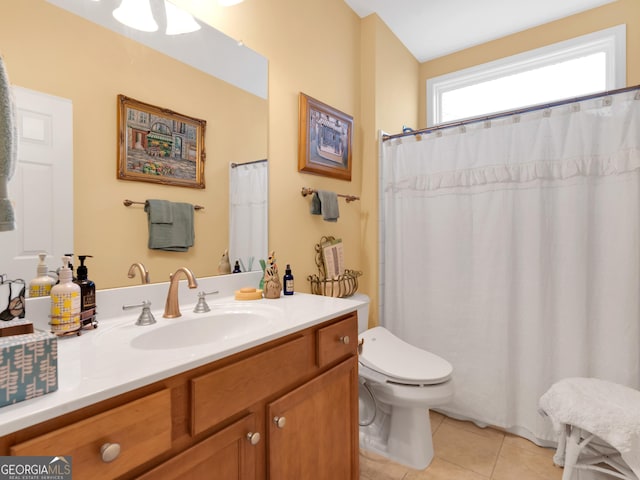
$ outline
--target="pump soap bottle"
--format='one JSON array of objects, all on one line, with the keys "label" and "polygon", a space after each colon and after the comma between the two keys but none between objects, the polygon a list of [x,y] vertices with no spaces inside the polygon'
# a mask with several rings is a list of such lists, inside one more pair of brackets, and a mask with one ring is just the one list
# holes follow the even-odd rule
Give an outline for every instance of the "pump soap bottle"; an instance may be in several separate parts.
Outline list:
[{"label": "pump soap bottle", "polygon": [[[66,253],[68,254],[63,254],[68,258],[68,262],[66,265],[70,270],[71,272],[72,280],[74,283],[77,279],[75,275],[74,274],[74,270],[72,262],[71,264],[73,257],[74,253]],[[57,273],[59,276],[59,272],[60,268],[59,267],[56,271],[56,275]]]},{"label": "pump soap bottle", "polygon": [[78,255],[80,262],[80,266],[77,267],[77,279],[73,282],[80,286],[81,292],[80,299],[81,297],[81,327],[83,328],[89,326],[97,329],[96,308],[95,283],[88,279],[88,270],[84,263],[87,257],[93,258],[91,255]]},{"label": "pump soap bottle", "polygon": [[283,291],[284,295],[293,295],[294,291],[294,278],[291,272],[291,268],[289,264],[286,264],[285,274],[283,277]]},{"label": "pump soap bottle", "polygon": [[37,268],[37,277],[32,280],[29,285],[29,297],[32,298],[36,297],[49,296],[52,288],[56,284],[56,280],[47,274],[48,270],[45,261],[47,254],[45,253],[38,253],[39,261]]},{"label": "pump soap bottle", "polygon": [[62,266],[59,270],[59,283],[52,287],[50,294],[51,304],[51,332],[60,336],[68,335],[79,331],[81,327],[80,320],[80,286],[72,282],[72,273],[69,264],[70,258],[66,256],[62,256]]}]

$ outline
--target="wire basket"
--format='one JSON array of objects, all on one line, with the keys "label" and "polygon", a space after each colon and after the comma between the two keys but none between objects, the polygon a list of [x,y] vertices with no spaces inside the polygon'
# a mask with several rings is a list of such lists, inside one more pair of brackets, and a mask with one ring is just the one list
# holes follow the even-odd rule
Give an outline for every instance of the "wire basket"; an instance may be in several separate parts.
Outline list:
[{"label": "wire basket", "polygon": [[318,268],[318,274],[309,275],[307,278],[311,285],[311,294],[342,298],[352,296],[358,290],[358,277],[362,275],[361,271],[345,269],[343,273],[334,278],[326,278],[326,268],[323,257],[323,245],[336,239],[331,236],[323,236],[318,244],[315,245],[315,262]]}]

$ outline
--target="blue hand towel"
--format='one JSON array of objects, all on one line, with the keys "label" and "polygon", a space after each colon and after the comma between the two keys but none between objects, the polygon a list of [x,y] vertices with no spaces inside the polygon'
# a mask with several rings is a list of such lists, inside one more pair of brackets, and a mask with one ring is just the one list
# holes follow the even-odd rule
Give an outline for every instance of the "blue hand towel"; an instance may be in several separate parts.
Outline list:
[{"label": "blue hand towel", "polygon": [[320,190],[317,194],[320,201],[320,208],[323,220],[331,222],[337,222],[339,215],[339,211],[337,194],[333,192],[324,191]]},{"label": "blue hand towel", "polygon": [[322,213],[321,208],[321,204],[317,191],[313,193],[310,205],[310,213],[314,215],[319,215]]},{"label": "blue hand towel", "polygon": [[[147,201],[145,205],[145,210],[148,214],[149,237],[148,244],[148,248],[167,251],[187,251],[189,247],[193,246],[195,237],[194,228],[194,208],[192,204],[186,203],[177,203],[155,200],[157,201]],[[154,212],[155,207],[158,207],[158,211]]]}]

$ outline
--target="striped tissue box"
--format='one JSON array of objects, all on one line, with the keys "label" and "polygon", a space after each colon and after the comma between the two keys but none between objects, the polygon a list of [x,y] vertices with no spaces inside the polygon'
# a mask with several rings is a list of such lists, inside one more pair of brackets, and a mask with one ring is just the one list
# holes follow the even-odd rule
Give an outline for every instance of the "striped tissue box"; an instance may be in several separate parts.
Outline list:
[{"label": "striped tissue box", "polygon": [[[57,361],[57,337],[46,331],[36,330],[32,333],[0,337],[0,407],[37,397],[57,390],[58,386]],[[12,322],[5,322],[3,326]]]}]

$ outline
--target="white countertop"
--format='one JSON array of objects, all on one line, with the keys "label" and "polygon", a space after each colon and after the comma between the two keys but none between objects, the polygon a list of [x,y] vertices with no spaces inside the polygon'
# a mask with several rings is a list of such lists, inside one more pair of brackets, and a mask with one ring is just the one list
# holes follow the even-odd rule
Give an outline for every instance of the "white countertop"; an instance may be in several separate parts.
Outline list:
[{"label": "white countertop", "polygon": [[[334,298],[298,293],[278,299],[264,299],[252,301],[235,301],[233,291],[256,277],[252,273],[221,277],[211,277],[211,281],[199,280],[199,289],[187,292],[184,280],[180,282],[180,305],[182,316],[176,319],[162,318],[167,283],[98,292],[97,298],[99,326],[96,330],[84,330],[80,336],[58,338],[58,390],[40,397],[0,408],[0,435],[4,435],[189,370],[355,310],[361,302],[356,300]],[[274,314],[277,319],[260,328],[232,338],[219,338],[212,342],[180,348],[153,350],[134,348],[130,342],[142,334],[169,324],[188,323],[199,316],[203,318],[224,309],[244,308],[263,309]],[[150,326],[134,326],[140,310],[128,310],[123,315],[121,307],[123,303],[138,303],[147,298],[154,298],[151,310],[157,322]],[[193,313],[197,291],[213,289],[220,289],[220,296],[206,297],[212,312],[197,314]],[[39,318],[33,323],[42,326],[43,308],[48,307],[48,301],[34,298],[34,305],[27,304],[27,319],[31,310]]]}]

